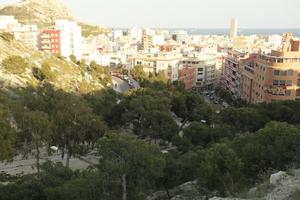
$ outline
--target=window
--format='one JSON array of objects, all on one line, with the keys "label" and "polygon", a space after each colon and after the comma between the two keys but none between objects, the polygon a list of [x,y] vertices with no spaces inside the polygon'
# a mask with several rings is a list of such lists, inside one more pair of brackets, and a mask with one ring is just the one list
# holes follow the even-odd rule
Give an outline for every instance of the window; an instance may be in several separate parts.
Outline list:
[{"label": "window", "polygon": [[297,86],[300,86],[300,79],[298,79],[297,84]]},{"label": "window", "polygon": [[287,73],[288,76],[293,76],[293,70],[288,70]]},{"label": "window", "polygon": [[286,86],[292,86],[292,80],[287,80],[286,82]]},{"label": "window", "polygon": [[285,92],[285,96],[291,96],[291,90],[286,90]]},{"label": "window", "polygon": [[283,70],[285,71],[281,70],[274,70],[273,74],[275,75],[273,76],[293,76],[293,70]]},{"label": "window", "polygon": [[280,70],[274,70],[274,74],[275,76],[279,76],[280,72]]},{"label": "window", "polygon": [[273,80],[273,86],[278,86],[279,85],[279,81],[277,80]]},{"label": "window", "polygon": [[198,72],[202,72],[203,70],[203,68],[198,68]]},{"label": "window", "polygon": [[300,89],[297,89],[296,92],[296,96],[300,96]]},{"label": "window", "polygon": [[279,80],[279,85],[281,86],[285,86],[286,85],[286,81],[284,80]]}]

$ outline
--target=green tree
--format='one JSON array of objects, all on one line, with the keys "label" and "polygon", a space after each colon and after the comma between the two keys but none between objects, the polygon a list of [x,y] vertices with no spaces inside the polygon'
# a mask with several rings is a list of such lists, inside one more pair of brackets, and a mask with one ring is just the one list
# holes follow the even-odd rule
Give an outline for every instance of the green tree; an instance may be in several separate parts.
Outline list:
[{"label": "green tree", "polygon": [[268,120],[268,118],[262,114],[256,109],[254,108],[242,107],[240,108],[230,108],[226,109],[220,114],[222,122],[225,124],[231,125],[236,131],[237,132],[245,132],[250,131],[248,132],[253,132],[263,127]]},{"label": "green tree", "polygon": [[133,78],[139,81],[141,81],[147,79],[147,75],[143,68],[143,66],[139,65],[134,66],[130,71],[130,75],[131,74]]},{"label": "green tree", "polygon": [[75,55],[70,55],[69,57],[72,62],[76,64],[77,63],[77,59]]},{"label": "green tree", "polygon": [[193,145],[200,145],[204,147],[208,146],[208,144],[214,141],[213,129],[207,125],[202,123],[196,122],[192,122],[190,126],[184,129],[183,134],[184,132],[184,137],[188,139]]},{"label": "green tree", "polygon": [[99,154],[101,157],[99,166],[99,170],[108,173],[110,181],[116,181],[120,185],[122,189],[119,195],[119,199],[125,200],[128,199],[132,200],[141,199],[145,199],[145,192],[154,185],[156,179],[162,176],[165,164],[165,160],[159,150],[156,146],[149,145],[142,141],[137,140],[128,136],[112,134],[100,140],[99,145]]},{"label": "green tree", "polygon": [[0,149],[0,160],[8,160],[12,158],[14,154],[15,150],[16,134],[15,129],[12,128],[10,122],[11,119],[10,118],[9,113],[7,109],[4,105],[0,104]]},{"label": "green tree", "polygon": [[151,111],[146,113],[145,118],[142,122],[142,126],[143,130],[141,131],[143,136],[144,135],[148,136],[151,138],[155,139],[155,141],[159,138],[164,140],[171,141],[173,137],[177,135],[178,133],[178,126],[169,112],[153,111]]},{"label": "green tree", "polygon": [[56,127],[55,135],[53,139],[63,152],[63,157],[66,152],[66,166],[68,167],[71,156],[80,155],[87,153],[89,145],[92,145],[103,135],[107,128],[106,125],[101,118],[93,114],[92,110],[83,99],[77,96],[71,94],[67,94],[59,90],[56,95],[58,95],[54,102],[52,114]]},{"label": "green tree", "polygon": [[105,86],[106,86],[111,83],[112,79],[110,72],[108,67],[104,67],[98,64],[94,61],[93,60],[90,64],[91,74],[93,78],[94,79],[98,80]]},{"label": "green tree", "polygon": [[213,110],[212,109],[203,99],[200,95],[191,93],[178,93],[176,94],[175,94],[172,100],[172,111],[178,116],[182,118],[183,118],[183,127],[187,121],[197,121],[206,120],[208,124],[209,123],[213,122],[212,121]]},{"label": "green tree", "polygon": [[23,149],[23,153],[26,157],[29,153],[35,153],[37,171],[40,172],[40,160],[41,150],[43,147],[47,147],[50,142],[50,140],[52,132],[52,125],[47,114],[43,112],[37,111],[24,111],[22,120],[19,125],[20,125],[21,131],[20,139],[23,141],[24,145]]},{"label": "green tree", "polygon": [[243,183],[243,178],[242,174],[243,164],[239,157],[236,154],[228,145],[224,144],[216,144],[212,146],[212,147],[205,151],[205,155],[203,160],[199,169],[199,177],[198,182],[200,186],[208,189],[211,191],[217,190],[221,196],[226,196],[235,193],[241,189],[241,183]]},{"label": "green tree", "polygon": [[240,137],[235,139],[233,145],[237,153],[241,158],[247,167],[247,169],[244,173],[250,178],[255,178],[260,173],[266,172],[273,169],[278,170],[283,170],[287,169],[291,165],[296,165],[300,163],[300,155],[299,157],[300,149],[299,147],[300,143],[300,130],[298,127],[282,122],[269,122],[266,126],[255,133],[255,135],[248,135]]}]

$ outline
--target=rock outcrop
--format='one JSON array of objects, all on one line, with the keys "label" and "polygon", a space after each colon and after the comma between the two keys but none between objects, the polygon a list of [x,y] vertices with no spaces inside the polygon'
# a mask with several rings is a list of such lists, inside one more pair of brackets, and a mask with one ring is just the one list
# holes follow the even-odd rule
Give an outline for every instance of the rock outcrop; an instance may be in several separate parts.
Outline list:
[{"label": "rock outcrop", "polygon": [[36,24],[41,27],[49,25],[58,19],[64,19],[75,20],[71,13],[69,9],[59,0],[24,0],[19,3],[14,4],[6,6],[0,9],[0,15],[14,15],[21,23],[28,24]]},{"label": "rock outcrop", "polygon": [[[284,172],[282,171],[272,174],[267,182],[254,188],[252,188],[244,198],[230,197],[225,198],[217,197],[209,198],[199,193],[196,181],[192,182],[188,182],[173,189],[168,192],[172,200],[234,200],[300,200],[300,169],[297,170],[292,170],[288,172]],[[159,191],[148,197],[147,200],[169,200],[166,191]]]},{"label": "rock outcrop", "polygon": [[[171,199],[172,200],[206,200],[206,197],[200,194],[198,190],[197,182],[196,181],[192,181],[183,184],[170,190],[169,191],[169,195]],[[157,192],[156,192],[147,198],[147,200],[170,200],[166,191],[159,191]]]},{"label": "rock outcrop", "polygon": [[300,199],[300,169],[296,170],[292,170],[291,173],[283,172],[279,172],[270,176],[270,184],[275,187],[266,195],[265,199],[268,200],[296,200]]}]

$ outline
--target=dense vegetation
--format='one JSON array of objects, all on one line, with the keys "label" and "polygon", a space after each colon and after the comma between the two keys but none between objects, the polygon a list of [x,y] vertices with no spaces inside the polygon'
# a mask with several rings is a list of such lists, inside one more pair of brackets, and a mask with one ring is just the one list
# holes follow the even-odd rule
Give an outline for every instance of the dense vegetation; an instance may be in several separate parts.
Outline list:
[{"label": "dense vegetation", "polygon": [[[0,160],[10,160],[16,154],[27,156],[33,155],[36,160],[37,173],[32,175],[8,176],[0,176],[1,181],[7,184],[0,184],[0,197],[4,200],[24,199],[37,200],[46,199],[77,200],[117,200],[122,199],[143,200],[151,193],[158,190],[168,190],[185,182],[197,180],[201,192],[208,195],[212,193],[223,196],[234,195],[252,186],[272,171],[283,170],[300,165],[300,101],[277,102],[228,108],[218,112],[198,94],[184,91],[180,84],[166,84],[159,73],[149,76],[134,70],[133,75],[141,81],[142,88],[120,95],[109,89],[85,94],[66,93],[45,82],[37,87],[2,92],[0,97]],[[74,157],[81,157],[87,154],[95,154],[100,162],[81,172],[69,170],[69,158]],[[40,152],[49,151],[51,146],[57,146],[63,157],[67,158],[65,164],[47,162],[40,163]]]}]

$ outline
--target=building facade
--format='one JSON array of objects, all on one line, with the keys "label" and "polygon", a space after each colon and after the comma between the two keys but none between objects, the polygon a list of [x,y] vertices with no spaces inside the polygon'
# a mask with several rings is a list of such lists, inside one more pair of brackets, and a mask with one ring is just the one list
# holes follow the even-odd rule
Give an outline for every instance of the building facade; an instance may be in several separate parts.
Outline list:
[{"label": "building facade", "polygon": [[61,48],[61,41],[60,32],[59,30],[43,29],[45,30],[41,30],[39,36],[39,50],[51,53],[55,55],[60,55],[61,53],[60,46]]},{"label": "building facade", "polygon": [[240,98],[241,94],[241,79],[242,67],[244,62],[248,57],[249,59],[249,55],[245,53],[237,51],[229,51],[228,54],[225,59],[223,68],[221,81],[223,88],[230,92],[233,96],[235,98]]},{"label": "building facade", "polygon": [[82,42],[81,27],[77,25],[77,22],[70,21],[66,20],[57,20],[55,26],[55,30],[59,30],[60,32],[60,50],[61,55],[67,58],[68,58],[72,55],[76,56],[77,59],[81,59],[83,54],[82,46]]},{"label": "building facade", "polygon": [[258,54],[251,62],[244,65],[243,74],[243,94],[242,98],[246,100],[251,103],[270,102],[282,100],[300,100],[300,41],[293,40],[291,34],[285,34],[283,38],[283,43],[281,51],[273,51],[269,54]]},{"label": "building facade", "polygon": [[179,67],[178,74],[178,78],[179,82],[183,83],[185,87],[186,90],[190,90],[194,87],[195,83],[196,69],[193,67],[186,65],[182,65]]},{"label": "building facade", "polygon": [[238,25],[237,20],[236,19],[232,19],[230,25],[230,38],[232,38],[232,39],[236,37],[237,37]]}]

